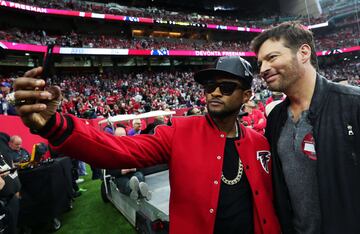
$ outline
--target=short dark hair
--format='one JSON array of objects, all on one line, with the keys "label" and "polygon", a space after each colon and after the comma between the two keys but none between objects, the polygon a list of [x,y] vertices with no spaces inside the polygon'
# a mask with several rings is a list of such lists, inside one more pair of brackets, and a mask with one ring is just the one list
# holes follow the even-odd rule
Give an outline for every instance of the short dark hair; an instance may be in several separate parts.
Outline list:
[{"label": "short dark hair", "polygon": [[253,51],[257,54],[261,46],[266,40],[271,39],[279,41],[279,40],[284,39],[285,43],[285,46],[289,48],[294,52],[298,50],[300,46],[304,44],[308,44],[311,48],[311,63],[315,69],[318,69],[318,63],[316,53],[314,40],[313,33],[298,22],[294,21],[290,21],[288,22],[284,22],[277,26],[267,30],[263,32],[253,39],[251,43],[251,47]]},{"label": "short dark hair", "polygon": [[[186,114],[186,116],[190,116],[195,115],[198,113],[194,113],[194,111],[195,107],[193,107],[189,109],[188,110]],[[200,108],[199,111],[201,111]]]},{"label": "short dark hair", "polygon": [[116,125],[117,129],[118,127],[126,129],[126,126],[125,125],[121,123],[117,123]]}]

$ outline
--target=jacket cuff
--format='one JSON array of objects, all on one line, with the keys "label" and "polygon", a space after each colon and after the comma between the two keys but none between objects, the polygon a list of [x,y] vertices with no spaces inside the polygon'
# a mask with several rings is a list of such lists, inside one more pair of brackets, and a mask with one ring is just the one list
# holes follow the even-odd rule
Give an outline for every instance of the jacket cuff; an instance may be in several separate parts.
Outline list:
[{"label": "jacket cuff", "polygon": [[72,119],[68,116],[67,115],[63,116],[63,115],[59,113],[55,113],[49,120],[44,127],[39,130],[35,131],[31,130],[32,133],[37,134],[44,138],[48,139],[51,144],[55,146],[57,146],[64,142],[71,134],[73,130],[74,125]]}]

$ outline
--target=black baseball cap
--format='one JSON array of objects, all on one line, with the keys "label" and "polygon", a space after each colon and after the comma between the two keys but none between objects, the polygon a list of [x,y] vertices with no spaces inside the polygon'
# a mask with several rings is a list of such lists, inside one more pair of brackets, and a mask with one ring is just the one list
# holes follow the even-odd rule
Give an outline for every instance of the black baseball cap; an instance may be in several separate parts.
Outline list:
[{"label": "black baseball cap", "polygon": [[239,80],[243,83],[249,87],[251,87],[253,78],[252,68],[249,62],[239,56],[225,56],[217,59],[216,63],[214,68],[207,69],[201,70],[195,73],[194,76],[195,81],[203,85],[206,81],[213,79],[217,75],[227,75]]}]

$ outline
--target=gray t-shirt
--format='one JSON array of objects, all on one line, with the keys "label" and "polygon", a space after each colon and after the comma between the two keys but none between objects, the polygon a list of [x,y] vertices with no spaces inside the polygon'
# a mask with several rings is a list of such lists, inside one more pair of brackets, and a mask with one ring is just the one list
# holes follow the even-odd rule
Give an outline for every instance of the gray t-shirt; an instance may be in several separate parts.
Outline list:
[{"label": "gray t-shirt", "polygon": [[[288,113],[288,118],[282,130],[278,143],[278,151],[285,179],[289,192],[291,202],[294,212],[294,217],[293,222],[296,233],[307,234],[316,234],[321,233],[320,225],[321,221],[317,172],[316,168],[317,164],[316,160],[313,155],[310,155],[303,152],[304,146],[304,137],[312,133],[312,127],[309,122],[308,117],[308,111],[302,112],[300,119],[295,123],[292,119],[292,114],[289,108]],[[315,146],[311,144],[305,144],[308,146]]]}]

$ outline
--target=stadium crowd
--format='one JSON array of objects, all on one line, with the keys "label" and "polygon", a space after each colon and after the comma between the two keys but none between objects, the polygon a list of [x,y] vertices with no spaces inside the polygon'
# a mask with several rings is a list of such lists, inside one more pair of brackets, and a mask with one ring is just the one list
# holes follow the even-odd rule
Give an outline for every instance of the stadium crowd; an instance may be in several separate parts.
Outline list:
[{"label": "stadium crowd", "polygon": [[97,114],[106,117],[119,114],[144,112],[151,110],[165,109],[169,108],[174,109],[195,105],[204,105],[201,89],[196,83],[192,81],[193,72],[163,72],[155,73],[151,72],[137,73],[125,73],[105,72],[101,74],[73,75],[59,77],[55,77],[47,82],[60,85],[64,92],[64,99],[62,103],[62,111],[75,114],[80,116]]},{"label": "stadium crowd", "polygon": [[[130,39],[119,36],[118,37],[102,35],[87,35],[71,32],[67,35],[49,35],[44,31],[22,31],[16,28],[10,28],[12,29],[0,31],[0,40],[10,41],[11,42],[35,44],[40,45],[45,45],[51,42],[63,47],[99,48],[115,48],[119,49],[123,48],[130,49],[156,49],[179,50],[194,50],[223,51],[248,51],[250,47],[249,42],[233,41],[218,41],[210,42],[203,40],[195,40],[183,39],[165,38],[143,37]],[[356,29],[352,27],[346,27],[337,32],[324,35],[319,35],[316,40],[317,50],[327,50],[337,48],[344,48],[354,46],[358,46],[360,43],[360,39],[356,36],[357,34]]]},{"label": "stadium crowd", "polygon": [[65,47],[103,48],[115,48],[119,49],[123,48],[130,49],[157,49],[180,50],[207,50],[236,51],[249,51],[249,42],[233,42],[225,41],[207,42],[203,40],[173,39],[159,38],[145,37],[129,39],[118,37],[114,37],[102,35],[82,35],[72,32],[67,35],[47,35],[47,33],[43,31],[33,32],[35,31],[29,32],[21,31],[15,28],[5,31],[0,31],[0,40],[21,43],[27,43],[41,45],[46,45],[50,42],[53,42],[57,45]]},{"label": "stadium crowd", "polygon": [[356,35],[358,35],[358,31],[355,27],[345,27],[340,29],[335,32],[324,35],[322,35],[316,38],[315,42],[318,50],[326,50],[338,48],[343,48],[360,45],[360,38]]},{"label": "stadium crowd", "polygon": [[309,25],[320,23],[327,21],[328,15],[325,14],[318,17],[310,18],[302,16],[295,17],[285,16],[279,17],[279,15],[270,15],[258,16],[255,18],[239,18],[229,15],[225,17],[223,16],[203,15],[193,12],[178,12],[152,7],[141,8],[133,7],[129,7],[113,3],[105,4],[96,2],[64,0],[53,0],[49,1],[41,0],[17,0],[16,2],[48,8],[83,11],[130,16],[135,17],[139,17],[152,18],[156,20],[171,21],[196,23],[213,24],[235,26],[244,26],[257,28],[258,27],[268,27],[279,23],[286,20],[300,20],[304,25],[311,24]]},{"label": "stadium crowd", "polygon": [[[61,111],[65,113],[71,113],[81,117],[111,116],[119,114],[147,112],[151,110],[168,109],[176,109],[194,106],[205,106],[205,99],[201,87],[193,81],[193,71],[157,72],[134,72],[128,73],[111,71],[113,72],[93,73],[66,74],[53,77],[47,81],[50,84],[55,84],[60,86],[63,92],[64,96],[61,107]],[[351,84],[360,86],[359,69],[360,69],[358,61],[322,68],[319,73],[332,80],[341,79],[347,79]],[[265,83],[256,74],[253,84],[253,90],[259,99],[265,100],[270,95]],[[1,82],[2,89],[7,90],[3,93],[2,102],[6,96],[10,92],[11,84],[14,78],[2,77]]]},{"label": "stadium crowd", "polygon": [[104,48],[111,48],[142,49],[157,49],[180,50],[212,50],[235,51],[247,51],[249,47],[249,42],[227,42],[223,41],[213,42],[206,42],[202,40],[172,39],[157,39],[149,37],[145,38],[145,37],[129,39],[118,37],[114,37],[102,35],[80,35],[74,32],[72,32],[67,35],[58,36],[58,35],[49,36],[43,31],[33,32],[35,31],[29,32],[21,31],[15,28],[5,31],[0,31],[0,40],[2,40],[20,43],[27,43],[41,45],[45,45],[51,42],[64,47]]}]

